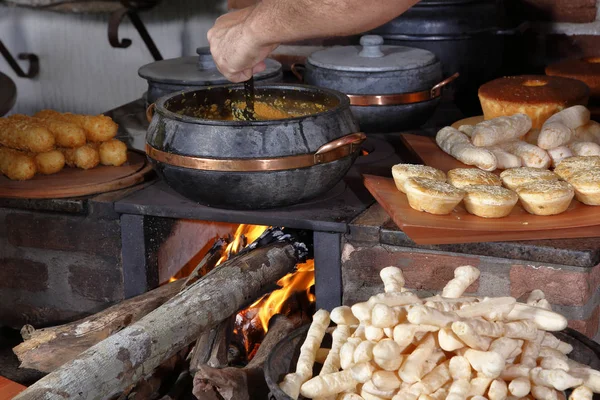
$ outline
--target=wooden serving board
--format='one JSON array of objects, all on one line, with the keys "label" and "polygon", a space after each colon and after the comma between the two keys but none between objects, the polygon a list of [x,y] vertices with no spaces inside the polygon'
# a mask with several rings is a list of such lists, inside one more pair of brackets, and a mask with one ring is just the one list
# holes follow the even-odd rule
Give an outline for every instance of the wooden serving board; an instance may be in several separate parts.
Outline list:
[{"label": "wooden serving board", "polygon": [[123,165],[118,167],[112,166],[100,166],[88,170],[66,167],[58,173],[50,175],[36,175],[33,179],[24,181],[14,181],[0,175],[0,197],[7,198],[27,198],[31,199],[52,198],[63,198],[84,196],[122,189],[142,182],[148,174],[153,171],[144,153],[133,150],[128,150],[128,161]]},{"label": "wooden serving board", "polygon": [[10,400],[14,398],[18,394],[22,392],[27,388],[24,386],[0,376],[0,400]]},{"label": "wooden serving board", "polygon": [[574,200],[567,211],[555,216],[537,216],[529,214],[518,203],[509,216],[498,219],[488,219],[469,214],[461,203],[450,215],[435,215],[415,210],[410,207],[406,195],[398,191],[392,178],[369,175],[363,175],[364,183],[367,188],[396,224],[417,244],[445,244],[477,242],[527,240],[590,237],[600,237],[600,207],[586,206]]}]

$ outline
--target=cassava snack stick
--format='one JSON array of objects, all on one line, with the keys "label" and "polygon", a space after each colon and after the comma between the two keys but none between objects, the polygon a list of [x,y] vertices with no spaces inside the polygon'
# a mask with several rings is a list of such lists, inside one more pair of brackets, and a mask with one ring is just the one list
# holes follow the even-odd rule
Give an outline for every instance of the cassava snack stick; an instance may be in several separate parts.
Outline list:
[{"label": "cassava snack stick", "polygon": [[560,146],[555,148],[547,150],[547,152],[551,159],[551,163],[552,167],[556,167],[563,159],[570,157],[574,155],[572,151],[569,147],[565,146]]},{"label": "cassava snack stick", "polygon": [[596,143],[592,142],[585,142],[573,142],[568,145],[569,148],[575,156],[600,156],[600,145]]},{"label": "cassava snack stick", "polygon": [[471,138],[474,145],[479,147],[490,146],[509,141],[513,141],[522,137],[532,128],[532,121],[530,117],[524,114],[516,114],[511,116],[503,116],[484,121],[475,125]]},{"label": "cassava snack stick", "polygon": [[[312,363],[323,338],[321,334],[315,335],[315,329],[324,332],[328,320],[321,318],[316,329],[314,321],[301,350],[297,371],[285,377],[281,387],[291,383],[300,385],[300,393],[306,398],[324,400],[473,400],[563,399],[561,391],[571,388],[575,389],[569,400],[591,400],[594,392],[600,393],[600,372],[567,358],[573,347],[546,331],[563,329],[566,324],[564,317],[540,306],[547,304],[543,291],[533,291],[527,298],[527,305],[511,297],[489,298],[467,297],[462,293],[479,275],[479,271],[470,265],[455,269],[455,277],[446,285],[442,294],[421,300],[404,288],[401,270],[395,267],[384,267],[381,276],[387,291],[371,297],[368,301],[334,309],[330,318],[338,325],[333,331],[333,346],[318,376],[312,377]],[[336,353],[342,370],[337,371]]]},{"label": "cassava snack stick", "polygon": [[454,128],[450,127],[444,127],[436,134],[436,142],[443,151],[452,156],[466,165],[474,165],[481,169],[488,171],[494,171],[497,167],[497,159],[491,151],[474,146],[466,135]]},{"label": "cassava snack stick", "polygon": [[524,166],[536,168],[548,168],[552,162],[547,152],[539,147],[523,141],[513,141],[499,144],[496,146],[521,158]]},{"label": "cassava snack stick", "polygon": [[521,167],[522,166],[522,162],[521,158],[502,149],[498,147],[493,146],[491,147],[487,147],[485,148],[493,153],[497,160],[497,169],[505,169]]},{"label": "cassava snack stick", "polygon": [[550,149],[570,143],[574,139],[575,135],[576,129],[584,125],[590,121],[590,112],[585,106],[577,105],[565,109],[555,114],[546,120],[543,125],[537,143],[540,148],[545,149]]}]

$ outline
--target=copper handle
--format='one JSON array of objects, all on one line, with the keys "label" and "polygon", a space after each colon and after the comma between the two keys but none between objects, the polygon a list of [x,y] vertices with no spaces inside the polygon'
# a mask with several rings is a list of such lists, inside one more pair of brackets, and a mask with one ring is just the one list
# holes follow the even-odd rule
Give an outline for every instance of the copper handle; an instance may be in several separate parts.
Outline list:
[{"label": "copper handle", "polygon": [[320,147],[315,153],[260,159],[225,159],[205,158],[168,153],[146,144],[146,152],[149,157],[159,162],[175,166],[200,170],[242,172],[277,171],[304,168],[336,161],[353,154],[358,151],[358,147],[366,138],[365,133],[354,133],[334,140]]},{"label": "copper handle", "polygon": [[299,68],[305,69],[305,65],[297,63],[293,63],[290,68],[292,73],[293,73],[300,82],[303,82],[304,78],[302,73],[298,71],[298,67]]},{"label": "copper handle", "polygon": [[153,103],[149,105],[146,110],[146,117],[148,122],[151,123],[153,116],[155,105],[155,103]]},{"label": "copper handle", "polygon": [[459,77],[459,73],[457,71],[456,73],[447,78],[441,82],[435,85],[431,90],[431,93],[432,99],[441,95],[442,88],[450,83]]},{"label": "copper handle", "polygon": [[350,104],[354,106],[373,106],[394,105],[411,104],[430,100],[439,97],[441,94],[442,88],[457,78],[460,74],[456,73],[435,85],[432,89],[418,92],[392,94],[376,95],[360,95],[348,94],[347,96],[350,100]]}]

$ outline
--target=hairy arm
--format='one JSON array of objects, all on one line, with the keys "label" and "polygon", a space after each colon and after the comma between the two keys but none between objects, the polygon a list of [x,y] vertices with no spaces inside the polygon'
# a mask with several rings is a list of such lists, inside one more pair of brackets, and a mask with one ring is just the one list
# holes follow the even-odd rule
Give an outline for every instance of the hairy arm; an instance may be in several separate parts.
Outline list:
[{"label": "hairy arm", "polygon": [[[279,44],[322,37],[347,36],[367,31],[388,22],[418,2],[418,0],[261,0],[252,5],[219,17],[207,35],[215,62],[219,70],[232,82],[244,81],[265,68],[264,60]],[[230,0],[229,6],[233,5],[234,0]],[[249,0],[239,0],[245,2]]]},{"label": "hairy arm", "polygon": [[261,0],[256,5],[247,22],[247,26],[258,41],[266,45],[270,45],[315,38],[331,36],[347,36],[364,32],[375,28],[391,20],[404,12],[420,0]]}]

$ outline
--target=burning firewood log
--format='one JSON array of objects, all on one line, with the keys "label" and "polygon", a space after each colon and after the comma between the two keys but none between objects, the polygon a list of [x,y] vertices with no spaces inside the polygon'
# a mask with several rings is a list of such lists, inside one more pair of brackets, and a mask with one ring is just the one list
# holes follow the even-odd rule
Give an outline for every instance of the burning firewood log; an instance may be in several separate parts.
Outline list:
[{"label": "burning firewood log", "polygon": [[24,341],[13,349],[20,362],[20,368],[28,368],[47,373],[76,358],[79,354],[127,326],[135,322],[167,301],[180,291],[184,281],[176,281],[163,286],[110,307],[98,313],[71,323],[43,329],[36,330],[30,325],[25,325],[21,331]]},{"label": "burning firewood log", "polygon": [[194,388],[193,393],[197,398],[203,400],[206,392],[216,389],[224,400],[245,400],[267,398],[268,390],[263,371],[263,366],[270,352],[278,342],[303,323],[302,318],[295,317],[291,318],[281,315],[276,315],[269,321],[269,329],[254,358],[243,368],[230,367],[226,368],[216,368],[207,364],[200,365],[194,377]]},{"label": "burning firewood log", "polygon": [[40,380],[16,397],[15,400],[34,400],[54,399],[58,393],[65,398],[78,398],[81,393],[85,393],[86,398],[110,398],[122,392],[153,370],[163,361],[184,348],[205,332],[263,295],[274,282],[293,270],[295,266],[306,254],[306,247],[300,243],[290,243],[288,239],[253,250],[228,261],[205,276],[161,306],[138,321],[87,350],[71,361]]}]

